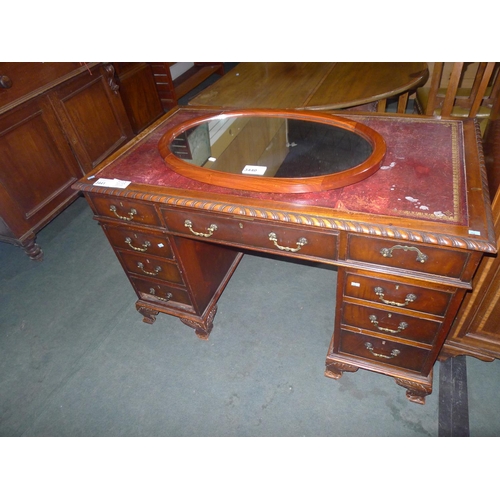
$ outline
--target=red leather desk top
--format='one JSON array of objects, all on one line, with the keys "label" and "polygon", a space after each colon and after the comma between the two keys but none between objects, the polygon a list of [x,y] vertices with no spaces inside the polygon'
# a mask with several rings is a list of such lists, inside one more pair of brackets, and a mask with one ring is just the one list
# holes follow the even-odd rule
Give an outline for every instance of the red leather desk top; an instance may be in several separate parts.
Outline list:
[{"label": "red leather desk top", "polygon": [[257,200],[261,199],[334,209],[343,212],[357,212],[367,214],[392,216],[462,225],[467,225],[466,181],[463,145],[463,126],[460,121],[431,119],[425,120],[409,117],[396,117],[349,115],[350,119],[361,122],[379,132],[385,139],[387,146],[386,156],[380,170],[367,179],[350,186],[328,191],[302,194],[271,194],[220,188],[186,178],[176,173],[168,167],[159,153],[157,145],[166,130],[186,120],[201,114],[217,114],[199,110],[181,109],[140,140],[135,145],[96,174],[96,178],[120,179],[153,186],[204,192],[241,196]]}]

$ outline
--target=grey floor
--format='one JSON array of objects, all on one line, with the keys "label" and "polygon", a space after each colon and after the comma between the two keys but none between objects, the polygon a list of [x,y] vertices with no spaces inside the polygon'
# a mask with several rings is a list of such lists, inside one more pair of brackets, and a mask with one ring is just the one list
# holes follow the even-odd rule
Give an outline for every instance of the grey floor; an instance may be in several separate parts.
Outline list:
[{"label": "grey floor", "polygon": [[[80,198],[39,233],[38,240],[46,256],[42,262],[30,261],[21,249],[0,243],[0,436],[391,436],[430,437],[438,435],[439,401],[439,363],[436,367],[434,389],[424,406],[408,402],[403,391],[391,378],[364,371],[344,375],[338,382],[324,377],[324,361],[333,326],[335,268],[302,264],[256,255],[245,255],[222,297],[209,341],[199,340],[191,329],[172,316],[160,315],[153,325],[145,324],[135,309],[135,294],[84,199]],[[500,436],[498,385],[500,381],[500,362],[485,363],[468,357],[467,366],[470,436]]]}]

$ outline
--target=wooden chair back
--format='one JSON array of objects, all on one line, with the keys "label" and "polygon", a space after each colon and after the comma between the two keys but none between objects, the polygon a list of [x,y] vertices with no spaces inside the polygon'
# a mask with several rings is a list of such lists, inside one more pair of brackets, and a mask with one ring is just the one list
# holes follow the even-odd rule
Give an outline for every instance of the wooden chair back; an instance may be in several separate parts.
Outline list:
[{"label": "wooden chair back", "polygon": [[448,82],[443,82],[443,75],[444,63],[438,62],[434,66],[431,78],[430,87],[417,89],[416,103],[418,112],[427,115],[436,115],[444,117],[454,116],[463,117],[475,117],[479,119],[489,118],[494,119],[498,116],[500,97],[500,63],[488,62],[478,63],[473,78],[472,84],[469,88],[463,85],[464,72],[469,63],[457,62],[453,63],[450,77]]}]

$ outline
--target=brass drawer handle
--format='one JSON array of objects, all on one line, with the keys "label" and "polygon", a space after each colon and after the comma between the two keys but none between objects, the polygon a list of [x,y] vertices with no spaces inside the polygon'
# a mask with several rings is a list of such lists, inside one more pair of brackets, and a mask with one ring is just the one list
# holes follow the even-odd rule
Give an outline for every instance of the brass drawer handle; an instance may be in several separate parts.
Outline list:
[{"label": "brass drawer handle", "polygon": [[280,246],[277,242],[277,237],[276,233],[272,232],[267,236],[269,236],[269,240],[272,241],[277,248],[283,251],[294,252],[298,252],[303,246],[307,245],[308,242],[306,238],[302,237],[296,242],[297,246],[296,248],[292,248],[283,246]]},{"label": "brass drawer handle", "polygon": [[12,87],[12,81],[8,76],[4,75],[0,75],[0,88],[7,89]]},{"label": "brass drawer handle", "polygon": [[137,212],[136,209],[132,208],[128,214],[128,218],[127,216],[122,216],[117,213],[117,209],[115,205],[111,205],[110,207],[110,211],[112,211],[116,216],[118,218],[122,220],[131,221],[136,214],[137,216]]},{"label": "brass drawer handle", "polygon": [[374,315],[370,315],[369,318],[370,322],[380,331],[396,334],[400,333],[400,332],[408,327],[408,325],[406,322],[402,321],[399,325],[397,330],[393,330],[388,328],[380,327],[376,316]]},{"label": "brass drawer handle", "polygon": [[387,248],[381,248],[380,252],[383,257],[387,257],[391,258],[392,256],[392,251],[398,249],[400,249],[406,251],[413,251],[417,252],[417,256],[416,259],[418,262],[425,263],[428,257],[419,250],[418,248],[399,245],[396,245],[389,249]]},{"label": "brass drawer handle", "polygon": [[132,241],[130,237],[128,237],[125,239],[125,243],[127,243],[131,249],[141,252],[146,252],[148,247],[152,246],[150,245],[152,244],[148,241],[145,241],[142,246],[142,248],[136,247],[132,245]]},{"label": "brass drawer handle", "polygon": [[197,232],[192,229],[192,223],[190,220],[186,220],[184,224],[190,231],[193,234],[197,236],[205,237],[209,237],[213,235],[213,234],[218,228],[216,224],[211,224],[207,229],[208,233],[203,233]]},{"label": "brass drawer handle", "polygon": [[397,302],[384,299],[384,291],[382,287],[375,287],[374,289],[375,293],[384,304],[401,307],[406,307],[409,303],[414,302],[417,298],[418,297],[414,294],[407,294],[406,298],[404,303]]},{"label": "brass drawer handle", "polygon": [[371,352],[371,354],[377,357],[388,359],[391,359],[398,356],[401,352],[397,349],[392,350],[390,355],[387,355],[374,352],[373,346],[370,342],[366,342],[365,345],[366,349]]},{"label": "brass drawer handle", "polygon": [[155,296],[156,299],[167,302],[172,299],[173,296],[172,293],[168,292],[165,298],[156,295],[155,289],[154,288],[150,288],[150,294]]},{"label": "brass drawer handle", "polygon": [[140,262],[138,262],[137,267],[144,273],[151,276],[155,276],[159,274],[162,270],[160,266],[156,266],[153,272],[146,271],[144,268],[144,264]]}]

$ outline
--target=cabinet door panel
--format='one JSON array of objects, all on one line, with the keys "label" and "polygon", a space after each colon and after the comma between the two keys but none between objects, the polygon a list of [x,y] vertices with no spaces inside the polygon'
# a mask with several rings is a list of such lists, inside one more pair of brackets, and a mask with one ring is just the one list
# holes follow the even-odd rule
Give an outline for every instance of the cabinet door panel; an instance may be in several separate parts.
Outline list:
[{"label": "cabinet door panel", "polygon": [[0,117],[0,155],[2,159],[2,167],[0,171],[0,181],[11,202],[9,207],[3,209],[4,217],[10,219],[9,224],[13,230],[16,226],[22,231],[37,225],[56,207],[65,201],[75,197],[75,192],[69,187],[82,175],[65,136],[49,103],[46,98],[39,98],[22,107]]},{"label": "cabinet door panel", "polygon": [[147,63],[114,63],[119,78],[120,92],[125,108],[135,134],[139,133],[164,113],[162,104],[158,95],[151,66]]},{"label": "cabinet door panel", "polygon": [[106,69],[100,67],[96,74],[84,74],[58,89],[53,96],[53,103],[57,110],[60,118],[68,131],[73,149],[86,174],[105,158],[132,138],[133,133],[120,97],[112,88],[115,84],[112,77],[113,72],[107,73]]}]

